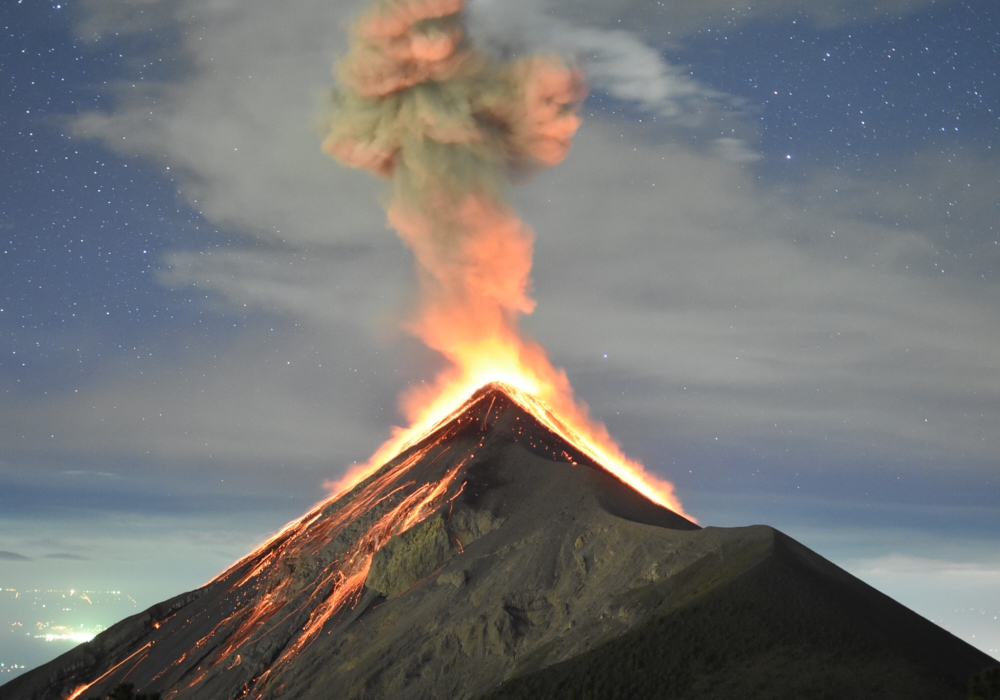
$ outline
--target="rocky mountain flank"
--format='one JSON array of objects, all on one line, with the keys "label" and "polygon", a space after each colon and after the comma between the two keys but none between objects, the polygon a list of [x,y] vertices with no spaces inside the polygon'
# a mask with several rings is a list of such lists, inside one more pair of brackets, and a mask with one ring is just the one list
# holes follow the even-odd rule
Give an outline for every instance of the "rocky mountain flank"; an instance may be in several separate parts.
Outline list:
[{"label": "rocky mountain flank", "polygon": [[370,698],[733,698],[964,698],[970,677],[997,662],[871,588],[771,527],[703,528],[647,500],[548,429],[500,385],[488,385],[425,438],[343,496],[316,508],[209,584],[135,615],[55,660],[0,687],[0,700],[56,700],[103,697],[121,681],[172,700]]}]

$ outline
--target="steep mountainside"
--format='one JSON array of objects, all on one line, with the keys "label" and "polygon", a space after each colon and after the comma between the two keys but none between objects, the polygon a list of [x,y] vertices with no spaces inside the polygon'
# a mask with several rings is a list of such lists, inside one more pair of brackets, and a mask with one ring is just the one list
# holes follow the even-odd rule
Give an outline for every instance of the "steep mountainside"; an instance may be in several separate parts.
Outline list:
[{"label": "steep mountainside", "polygon": [[636,493],[545,427],[500,385],[486,386],[438,428],[340,499],[319,506],[211,583],[126,620],[78,648],[0,688],[0,700],[101,697],[123,680],[172,700],[238,698],[346,698],[681,697],[962,697],[968,677],[995,662],[769,527],[702,528]]},{"label": "steep mountainside", "polygon": [[728,560],[709,558],[681,573],[659,591],[662,602],[643,624],[607,643],[564,662],[512,679],[481,700],[548,700],[556,698],[700,700],[829,698],[858,700],[967,698],[970,677],[997,662],[853,577],[776,530],[761,527],[770,535]]}]

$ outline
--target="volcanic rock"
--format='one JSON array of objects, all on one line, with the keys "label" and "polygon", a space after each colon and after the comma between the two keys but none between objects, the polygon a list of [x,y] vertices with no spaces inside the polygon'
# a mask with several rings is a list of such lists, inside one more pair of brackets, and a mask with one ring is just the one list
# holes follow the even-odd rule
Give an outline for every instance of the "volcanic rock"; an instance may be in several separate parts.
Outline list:
[{"label": "volcanic rock", "polygon": [[0,687],[0,700],[55,700],[102,697],[124,679],[143,692],[160,692],[168,700],[371,698],[783,698],[964,698],[969,677],[998,662],[886,597],[772,527],[703,528],[641,496],[541,423],[516,395],[498,384],[482,388],[448,419],[348,493],[315,508],[209,584],[122,621],[93,640]]}]

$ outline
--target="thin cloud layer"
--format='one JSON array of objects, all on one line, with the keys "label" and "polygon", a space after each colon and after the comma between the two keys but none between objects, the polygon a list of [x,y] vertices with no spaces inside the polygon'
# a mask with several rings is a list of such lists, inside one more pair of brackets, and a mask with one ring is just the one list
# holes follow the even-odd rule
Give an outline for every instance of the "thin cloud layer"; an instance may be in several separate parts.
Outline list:
[{"label": "thin cloud layer", "polygon": [[17,566],[5,568],[5,587],[18,589],[119,590],[135,599],[139,611],[208,580],[262,540],[261,534],[270,529],[277,529],[290,514],[255,511],[244,513],[237,526],[231,518],[202,514],[190,516],[179,522],[176,518],[151,513],[67,514],[44,521],[35,518],[13,517],[7,513],[0,517],[0,525],[8,538],[33,551],[54,546],[37,543],[40,531],[53,537],[62,548],[84,553],[72,561],[60,556],[37,556]]},{"label": "thin cloud layer", "polygon": [[[897,554],[852,562],[847,569],[904,604],[921,611],[927,617],[995,658],[1000,652],[1000,604],[995,596],[1000,584],[1000,563],[993,561],[968,562]],[[989,554],[980,551],[980,556]]]},{"label": "thin cloud layer", "polygon": [[0,560],[9,561],[30,561],[30,558],[20,554],[14,552],[6,551],[0,551]]},{"label": "thin cloud layer", "polygon": [[[93,38],[155,29],[178,35],[179,47],[164,58],[191,68],[176,80],[131,80],[115,86],[120,106],[111,112],[88,112],[71,120],[71,131],[76,137],[98,139],[120,153],[154,159],[174,178],[187,201],[215,224],[271,240],[314,244],[361,240],[384,228],[375,184],[344,169],[331,168],[316,148],[315,122],[322,95],[333,82],[327,67],[348,48],[344,26],[358,11],[362,3],[335,4],[298,0],[294,9],[266,3],[202,3],[191,0],[133,0],[123,3],[88,4],[77,30],[82,37]],[[477,42],[497,52],[561,53],[581,64],[593,88],[679,127],[712,129],[737,102],[701,83],[664,60],[658,51],[628,32],[617,29],[603,30],[552,18],[530,6],[510,7],[490,1],[470,4],[470,32]],[[718,143],[742,159],[753,156],[738,139],[729,138]]]},{"label": "thin cloud layer", "polygon": [[384,430],[395,417],[392,381],[381,384],[379,371],[392,375],[395,354],[350,339],[350,326],[344,324],[339,336],[303,332],[299,338],[286,326],[277,328],[289,338],[266,330],[246,336],[223,358],[190,357],[184,367],[149,364],[143,371],[96,379],[92,385],[64,396],[14,402],[6,408],[0,439],[25,460],[32,454],[45,457],[46,461],[102,458],[122,463],[246,465],[247,472],[271,472],[281,463],[293,468],[321,465],[332,471],[345,468],[352,460],[363,459],[384,436]]},{"label": "thin cloud layer", "polygon": [[[328,66],[347,46],[341,25],[353,13],[352,4],[305,1],[292,12],[285,6],[261,2],[241,4],[159,0],[150,4],[174,9],[156,14],[159,31],[177,33],[180,42],[167,57],[191,68],[175,79],[126,81],[115,87],[120,107],[110,112],[90,112],[71,119],[71,132],[79,138],[99,139],[117,152],[154,159],[175,180],[189,204],[215,224],[252,237],[307,245],[363,241],[384,229],[383,215],[377,204],[378,185],[331,165],[317,147],[318,137],[313,127],[323,92],[332,82]],[[83,30],[105,34],[116,28],[116,13],[101,12],[84,19]],[[100,21],[112,22],[103,32],[89,27]]]},{"label": "thin cloud layer", "polygon": [[736,4],[726,0],[709,0],[693,3],[682,0],[664,0],[654,3],[631,0],[609,3],[598,0],[551,0],[546,4],[549,11],[577,22],[609,27],[620,27],[637,32],[645,39],[654,42],[666,42],[706,28],[723,26],[734,27],[753,20],[795,17],[825,27],[843,26],[887,17],[902,16],[933,4],[936,0],[889,0],[875,4],[861,0],[833,0],[819,4],[806,0],[761,0],[751,3]]},{"label": "thin cloud layer", "polygon": [[694,126],[706,120],[705,109],[719,109],[716,103],[735,104],[734,100],[691,77],[688,71],[668,63],[657,49],[645,43],[633,33],[619,29],[600,29],[559,19],[540,9],[537,3],[480,0],[469,4],[470,32],[477,44],[498,55],[518,55],[528,52],[553,51],[571,57],[586,73],[591,89],[627,103],[652,115],[663,117],[675,125]]},{"label": "thin cloud layer", "polygon": [[[982,280],[923,274],[934,257],[932,221],[926,231],[916,224],[905,231],[891,222],[877,224],[860,215],[852,197],[833,210],[826,205],[802,208],[797,197],[783,197],[759,188],[751,171],[674,146],[623,148],[620,134],[593,124],[581,134],[575,167],[556,172],[542,187],[522,192],[523,203],[539,230],[551,233],[539,241],[537,276],[541,303],[531,330],[570,367],[591,364],[606,351],[616,372],[634,376],[645,389],[627,402],[631,414],[658,415],[675,432],[781,435],[838,443],[849,454],[864,445],[872,458],[958,455],[987,462],[1000,446],[989,427],[996,419],[1000,385],[994,372],[997,337],[989,296],[981,296]],[[579,193],[611,190],[617,195],[591,200]],[[590,349],[590,363],[579,351]]]}]

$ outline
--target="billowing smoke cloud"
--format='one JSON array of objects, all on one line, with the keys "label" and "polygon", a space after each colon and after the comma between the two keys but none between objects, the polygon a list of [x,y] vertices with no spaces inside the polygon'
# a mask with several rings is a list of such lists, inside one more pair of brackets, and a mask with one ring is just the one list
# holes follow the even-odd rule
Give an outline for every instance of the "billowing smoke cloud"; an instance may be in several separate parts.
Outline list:
[{"label": "billowing smoke cloud", "polygon": [[[496,367],[499,353],[541,351],[521,340],[516,328],[518,315],[531,312],[535,305],[529,295],[533,232],[508,206],[503,194],[507,178],[564,160],[580,120],[574,110],[585,95],[580,74],[556,58],[530,57],[502,64],[469,47],[461,22],[462,0],[382,0],[353,25],[351,50],[336,69],[341,85],[326,127],[325,151],[347,164],[392,180],[387,219],[415,254],[422,291],[421,305],[408,329],[432,348],[444,354],[466,378],[477,373],[476,364],[487,359]],[[424,406],[427,397],[411,397],[410,403]],[[523,363],[524,358],[511,358],[505,362]]]}]

